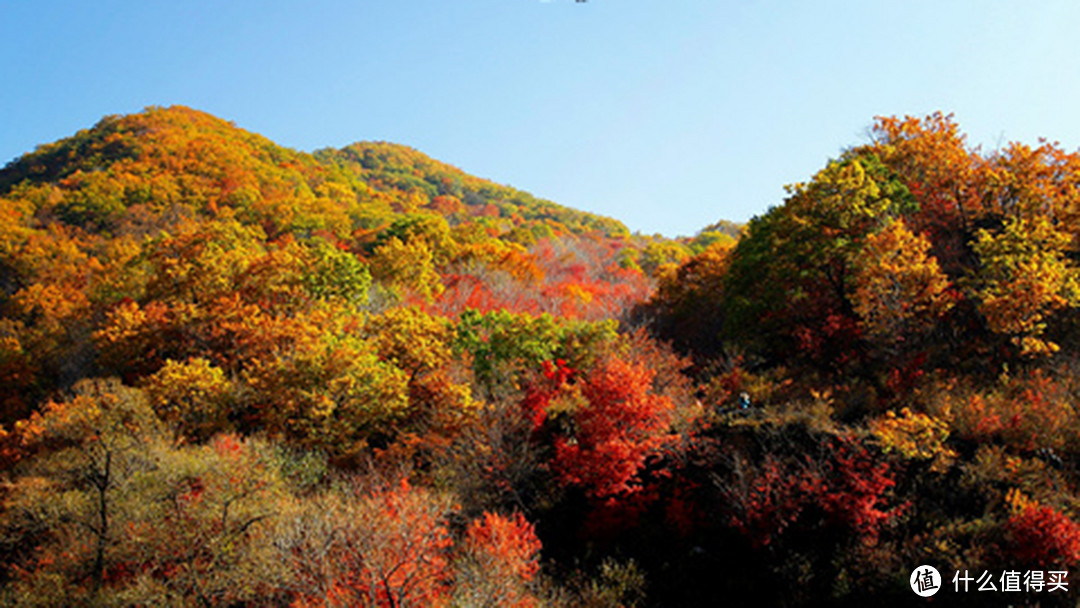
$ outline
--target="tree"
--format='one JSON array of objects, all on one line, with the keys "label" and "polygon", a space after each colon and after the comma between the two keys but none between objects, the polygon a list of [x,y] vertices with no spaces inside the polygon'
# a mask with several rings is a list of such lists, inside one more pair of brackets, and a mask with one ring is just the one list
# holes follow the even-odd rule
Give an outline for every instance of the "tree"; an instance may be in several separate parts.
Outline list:
[{"label": "tree", "polygon": [[854,306],[856,268],[867,236],[879,231],[910,206],[910,193],[890,175],[875,156],[852,153],[839,161],[832,162],[809,183],[792,186],[785,204],[750,222],[747,232],[731,252],[730,268],[724,282],[724,333],[740,346],[774,364],[799,358],[811,365],[839,373],[864,357],[862,336]]},{"label": "tree", "polygon": [[948,273],[955,274],[966,264],[965,251],[974,226],[986,211],[985,193],[990,193],[989,182],[991,178],[988,165],[976,150],[970,149],[952,116],[938,112],[921,119],[909,116],[902,119],[895,117],[878,117],[872,129],[875,142],[864,150],[878,156],[885,165],[899,177],[913,198],[918,208],[912,210],[911,224],[916,232],[929,234],[936,249],[935,253]]},{"label": "tree", "polygon": [[1065,250],[1071,238],[1053,226],[1046,217],[1031,219],[1008,219],[1000,232],[979,231],[973,247],[981,265],[974,281],[979,308],[992,332],[1008,336],[1024,355],[1040,355],[1054,352],[1059,349],[1056,343],[1043,339],[1047,318],[1060,309],[1077,307],[1080,303],[1080,271],[1067,255]]},{"label": "tree", "polygon": [[715,244],[681,263],[678,267],[659,276],[657,287],[641,314],[656,317],[651,321],[659,337],[672,341],[683,353],[688,351],[705,358],[720,355],[723,349],[721,333],[725,324],[723,301],[725,278],[729,269],[731,249],[731,244]]},{"label": "tree", "polygon": [[561,436],[556,439],[553,467],[561,484],[580,487],[595,506],[600,507],[597,523],[603,526],[609,523],[601,520],[613,515],[617,518],[625,507],[633,512],[645,489],[644,469],[648,461],[660,458],[676,437],[670,431],[675,407],[670,399],[652,392],[651,385],[654,373],[643,366],[629,364],[616,357],[603,362],[587,375],[580,390],[585,402],[570,412],[573,422],[573,430],[569,436]]},{"label": "tree", "polygon": [[194,600],[205,606],[228,605],[264,596],[278,574],[270,556],[265,526],[280,503],[282,489],[277,469],[264,445],[221,436],[209,445],[175,448],[140,391],[122,386],[114,381],[96,380],[77,383],[74,396],[66,402],[51,404],[19,427],[29,454],[15,469],[16,478],[4,500],[0,524],[8,556],[8,583],[0,599],[11,605],[105,603],[156,605]]},{"label": "tree", "polygon": [[541,544],[532,525],[519,512],[510,517],[486,512],[470,523],[466,529],[461,555],[457,561],[455,595],[461,604],[478,608],[491,607],[533,608],[541,605],[528,588],[540,570],[538,561]]},{"label": "tree", "polygon": [[370,344],[354,336],[338,334],[322,325],[303,325],[302,332],[294,342],[255,360],[244,370],[243,379],[248,384],[247,409],[255,426],[264,426],[274,435],[305,447],[326,450],[342,463],[350,462],[361,454],[372,439],[384,439],[394,433],[393,423],[406,415],[408,406],[407,377],[403,371],[390,363],[380,360]]},{"label": "tree", "polygon": [[930,243],[926,238],[911,232],[899,217],[881,231],[867,236],[857,261],[854,282],[853,307],[868,335],[886,344],[897,344],[924,332],[953,305],[948,278],[941,271],[936,259],[928,254]]},{"label": "tree", "polygon": [[163,447],[164,430],[140,392],[127,388],[114,381],[88,380],[76,385],[73,399],[62,403],[52,402],[19,427],[25,442],[40,455],[24,462],[22,474],[5,503],[5,528],[20,535],[38,536],[49,552],[28,557],[33,565],[25,569],[24,589],[33,589],[36,585],[62,583],[56,591],[73,603],[80,598],[93,598],[101,592],[109,572],[118,562],[118,548],[126,526],[133,521],[137,503],[144,498],[139,491],[139,479],[156,468],[156,455]]},{"label": "tree", "polygon": [[229,606],[237,603],[269,601],[278,593],[278,581],[286,575],[273,550],[271,531],[288,501],[274,449],[260,441],[240,439],[231,435],[218,435],[207,445],[166,451],[156,472],[157,493],[148,495],[140,518],[127,526],[122,568],[116,570],[117,596],[125,601],[146,605],[161,605],[176,602],[196,602],[204,606]]},{"label": "tree", "polygon": [[416,488],[404,479],[395,484],[364,491],[357,485],[346,486],[343,490],[324,494],[306,504],[299,504],[296,511],[282,521],[276,532],[279,555],[293,577],[288,586],[295,598],[294,606],[323,607],[366,606],[384,608],[402,608],[446,605],[450,595],[452,580],[450,551],[453,542],[445,523],[453,506],[446,497],[422,488]]},{"label": "tree", "polygon": [[426,242],[419,239],[405,242],[394,236],[375,249],[370,260],[372,275],[389,286],[395,295],[402,296],[409,292],[414,293],[430,301],[444,290],[434,266],[432,250]]},{"label": "tree", "polygon": [[224,371],[202,358],[192,358],[182,364],[168,359],[160,370],[146,379],[143,385],[152,406],[161,418],[172,426],[177,437],[198,441],[204,440],[227,429],[229,422],[229,402],[231,395],[231,383],[225,378]]}]

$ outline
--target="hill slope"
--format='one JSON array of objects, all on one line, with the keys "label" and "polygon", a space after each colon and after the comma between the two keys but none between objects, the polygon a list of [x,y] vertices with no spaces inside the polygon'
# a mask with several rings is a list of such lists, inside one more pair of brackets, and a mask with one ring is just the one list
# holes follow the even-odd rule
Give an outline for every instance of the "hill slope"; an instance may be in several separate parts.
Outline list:
[{"label": "hill slope", "polygon": [[[238,215],[265,222],[281,231],[296,228],[286,218],[302,213],[306,224],[330,225],[347,217],[355,227],[374,227],[389,214],[426,210],[463,219],[480,216],[499,228],[541,222],[555,233],[599,231],[610,236],[627,235],[627,229],[615,220],[569,209],[502,185],[468,175],[405,146],[386,143],[357,143],[340,150],[322,150],[313,155],[289,150],[207,114],[182,107],[153,108],[136,115],[107,117],[92,128],[19,157],[0,171],[0,194],[50,185],[58,189],[48,207],[64,221],[86,227],[111,228],[122,222],[128,208],[141,205],[157,211],[182,203],[200,213],[213,213],[225,206],[235,209]],[[282,217],[273,217],[286,203],[294,207]]]},{"label": "hill slope", "polygon": [[[467,308],[600,319],[615,315],[645,295],[650,281],[637,266],[641,250],[656,240],[630,236],[620,222],[567,208],[465,173],[402,145],[366,142],[310,154],[290,150],[208,114],[179,106],[104,118],[95,126],[15,159],[0,174],[0,304],[5,342],[0,358],[0,398],[13,414],[23,412],[36,397],[117,362],[102,339],[122,302],[135,302],[141,309],[201,305],[211,298],[242,292],[244,301],[268,309],[279,306],[291,316],[299,301],[346,296],[356,310],[375,312],[402,302],[451,319]],[[269,288],[261,282],[268,272],[280,275],[266,280],[284,284]],[[664,255],[686,255],[680,244]]]}]

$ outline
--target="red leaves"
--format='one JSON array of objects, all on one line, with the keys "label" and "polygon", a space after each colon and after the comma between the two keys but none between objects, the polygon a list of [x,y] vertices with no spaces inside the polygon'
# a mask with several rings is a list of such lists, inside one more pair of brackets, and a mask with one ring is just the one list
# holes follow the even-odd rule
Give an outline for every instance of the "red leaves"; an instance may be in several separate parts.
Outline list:
[{"label": "red leaves", "polygon": [[816,475],[808,471],[792,472],[790,467],[769,456],[760,469],[750,481],[739,506],[741,511],[731,517],[731,525],[749,538],[755,546],[764,546],[769,544],[795,522],[806,506],[820,480]]},{"label": "red leaves", "polygon": [[381,487],[364,494],[325,495],[298,519],[281,543],[286,549],[290,568],[296,573],[293,607],[368,606],[382,608],[459,605],[531,607],[538,605],[529,588],[539,569],[538,557],[541,546],[532,525],[520,514],[505,516],[488,512],[468,524],[456,547],[447,522],[459,509],[444,496],[402,480],[394,485]]},{"label": "red leaves", "polygon": [[[509,249],[502,253],[495,254],[481,250],[479,245],[473,245],[475,259],[485,264],[443,269],[442,281],[446,289],[431,306],[432,310],[447,316],[454,316],[471,307],[485,313],[496,309],[534,314],[547,313],[569,318],[595,320],[613,317],[646,297],[649,290],[648,279],[640,271],[621,268],[618,263],[621,246],[583,237],[556,240],[547,238],[536,244],[528,254]],[[493,251],[498,247],[488,246]]]},{"label": "red leaves", "polygon": [[301,532],[283,542],[291,546],[292,567],[298,579],[298,595],[293,606],[350,606],[359,605],[386,608],[405,606],[444,606],[451,591],[450,549],[452,542],[445,520],[450,506],[442,497],[421,488],[413,488],[405,478],[400,483],[371,491],[365,496],[328,496],[319,509],[312,510],[301,519]]},{"label": "red leaves", "polygon": [[1080,561],[1080,526],[1062,513],[1048,506],[1029,506],[1021,512],[1013,515],[1005,524],[1005,529],[1009,536],[1010,553],[1026,565],[1031,565],[1043,568],[1053,566],[1066,566]]},{"label": "red leaves", "polygon": [[893,521],[907,508],[907,504],[887,506],[887,491],[896,484],[887,462],[875,462],[870,452],[862,446],[842,439],[833,443],[827,456],[820,462],[814,462],[808,457],[802,462],[780,460],[770,455],[736,498],[736,508],[730,523],[758,546],[768,545],[779,538],[790,526],[818,527],[823,523],[850,531],[869,542],[875,541],[882,527]]},{"label": "red leaves", "polygon": [[657,497],[644,476],[648,461],[659,458],[676,437],[669,430],[675,406],[669,398],[652,392],[653,372],[642,365],[632,364],[613,358],[601,364],[590,373],[581,387],[581,393],[587,403],[572,413],[576,430],[573,436],[556,438],[553,468],[561,485],[581,487],[596,509],[590,515],[589,526],[595,531],[618,529],[633,525],[641,511]]},{"label": "red leaves", "polygon": [[523,412],[532,425],[534,431],[539,430],[547,417],[547,409],[552,399],[560,389],[562,389],[574,374],[574,370],[567,366],[566,360],[558,359],[553,363],[547,360],[542,363],[542,375],[545,381],[537,382],[529,385],[526,390],[526,394],[521,404]]},{"label": "red leaves", "polygon": [[563,484],[581,485],[590,497],[601,501],[638,492],[642,489],[638,476],[648,458],[656,455],[674,438],[667,431],[673,409],[671,400],[651,392],[652,371],[641,366],[629,364],[617,359],[611,359],[593,371],[585,381],[582,392],[589,405],[577,411],[575,417],[578,429],[575,437],[557,439],[554,465]]},{"label": "red leaves", "polygon": [[908,507],[904,504],[888,508],[884,508],[885,494],[895,483],[887,463],[874,461],[870,452],[858,444],[838,443],[827,469],[827,485],[822,484],[819,491],[820,501],[825,511],[833,521],[850,528],[866,538],[875,539],[881,527],[891,521]]},{"label": "red leaves", "polygon": [[532,608],[540,605],[527,588],[539,571],[538,557],[541,545],[533,527],[519,512],[510,517],[487,512],[469,524],[464,538],[465,559],[459,570],[459,596],[465,595],[476,602],[465,604],[521,608]]},{"label": "red leaves", "polygon": [[466,531],[466,548],[472,552],[485,554],[501,565],[506,574],[528,581],[533,579],[540,569],[537,559],[541,544],[535,533],[534,526],[526,520],[522,514],[516,513],[511,517],[485,512],[481,517],[470,523]]}]

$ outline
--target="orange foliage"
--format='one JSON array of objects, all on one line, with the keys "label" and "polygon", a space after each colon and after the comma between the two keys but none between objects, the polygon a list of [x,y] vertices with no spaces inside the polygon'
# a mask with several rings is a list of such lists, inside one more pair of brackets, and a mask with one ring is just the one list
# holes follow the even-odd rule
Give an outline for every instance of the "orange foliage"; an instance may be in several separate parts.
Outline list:
[{"label": "orange foliage", "polygon": [[1014,448],[1029,451],[1044,447],[1056,450],[1073,449],[1080,444],[1080,429],[1076,422],[1076,412],[1068,384],[1037,370],[1028,376],[1008,380],[997,390],[967,393],[960,391],[945,396],[946,402],[942,407],[941,416],[950,420],[957,436],[966,440],[982,443],[999,441]]},{"label": "orange foliage", "polygon": [[397,485],[373,491],[359,498],[360,504],[338,503],[317,516],[328,515],[334,519],[327,523],[334,527],[325,539],[309,538],[296,547],[293,566],[304,584],[292,606],[299,607],[371,606],[381,608],[397,608],[407,606],[444,606],[448,602],[452,586],[452,574],[449,554],[452,542],[445,520],[448,506],[426,490],[414,488],[403,478]]},{"label": "orange foliage", "polygon": [[464,594],[482,597],[480,605],[519,608],[534,608],[540,605],[536,598],[529,594],[526,587],[536,576],[539,571],[538,555],[541,547],[533,526],[518,512],[511,517],[485,512],[481,517],[471,522],[465,531],[464,548],[469,561],[459,574],[459,586],[466,587]]},{"label": "orange foliage", "polygon": [[675,406],[668,397],[652,392],[653,370],[612,358],[598,365],[583,381],[581,393],[587,402],[572,413],[577,429],[571,437],[560,437],[556,440],[553,467],[561,484],[581,487],[594,504],[599,507],[592,523],[601,528],[632,522],[636,511],[653,498],[642,477],[648,461],[661,457],[677,437],[670,430]]}]

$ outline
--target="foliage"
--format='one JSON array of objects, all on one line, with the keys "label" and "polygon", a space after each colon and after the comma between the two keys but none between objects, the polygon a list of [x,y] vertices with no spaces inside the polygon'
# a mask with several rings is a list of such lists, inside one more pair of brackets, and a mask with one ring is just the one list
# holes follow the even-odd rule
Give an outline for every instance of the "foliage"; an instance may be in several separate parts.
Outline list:
[{"label": "foliage", "polygon": [[930,245],[928,240],[911,232],[900,218],[881,231],[867,236],[857,263],[854,292],[852,296],[854,312],[859,316],[867,334],[883,342],[895,342],[923,332],[952,307],[948,279],[941,271],[935,258],[927,255]]},{"label": "foliage", "polygon": [[643,367],[628,364],[618,359],[611,359],[597,366],[584,380],[581,393],[586,403],[572,413],[575,431],[572,436],[557,440],[554,464],[562,483],[582,486],[589,497],[601,504],[613,504],[616,498],[625,498],[643,490],[639,476],[648,459],[657,456],[674,438],[668,433],[674,406],[668,398],[650,392],[653,372]]},{"label": "foliage", "polygon": [[985,316],[990,330],[1010,336],[1024,355],[1044,354],[1058,350],[1057,344],[1041,339],[1046,327],[1045,318],[1059,308],[1080,306],[1080,286],[1077,268],[1067,258],[1064,251],[1071,238],[1054,228],[1045,217],[1032,220],[1008,219],[1001,233],[993,234],[986,230],[979,230],[973,248],[980,261],[981,268],[976,281],[980,312]]},{"label": "foliage", "polygon": [[446,498],[420,488],[414,488],[404,479],[396,484],[366,491],[356,486],[324,495],[311,502],[297,505],[299,511],[282,520],[277,531],[278,553],[292,575],[288,586],[295,597],[294,606],[438,606],[448,604],[452,581],[450,551],[452,540],[445,522],[452,506]]},{"label": "foliage", "polygon": [[533,528],[519,512],[509,517],[485,512],[481,517],[471,522],[465,531],[463,552],[458,569],[458,601],[463,604],[473,606],[528,608],[539,605],[537,598],[531,594],[528,588],[539,572],[538,556],[541,546]]},{"label": "foliage", "polygon": [[904,407],[899,414],[893,411],[888,411],[883,418],[871,421],[870,428],[874,436],[881,444],[884,452],[896,452],[908,459],[933,460],[932,468],[939,471],[950,465],[957,455],[955,451],[945,445],[950,432],[948,423],[922,413],[914,412]]},{"label": "foliage", "polygon": [[204,605],[225,605],[263,596],[276,567],[268,550],[265,524],[281,486],[263,446],[224,435],[205,447],[169,448],[162,426],[139,392],[109,381],[87,381],[78,385],[71,401],[50,404],[45,412],[19,428],[34,455],[19,465],[16,481],[5,497],[2,524],[5,544],[11,543],[6,599],[13,605],[62,602],[165,604],[194,598]]},{"label": "foliage", "polygon": [[1067,567],[1080,561],[1080,527],[1067,516],[1050,507],[1030,506],[1009,518],[1005,527],[1011,543],[1010,551],[1022,564],[1043,567]]},{"label": "foliage", "polygon": [[174,426],[177,435],[197,440],[203,440],[228,428],[230,385],[222,370],[210,364],[206,359],[194,358],[183,363],[167,360],[163,368],[146,380],[144,387],[152,407],[164,421]]},{"label": "foliage", "polygon": [[856,606],[907,601],[909,567],[1067,569],[1078,562],[1080,303],[1080,156],[1052,143],[1010,143],[988,153],[970,146],[951,115],[877,118],[867,142],[847,150],[746,226],[719,221],[690,239],[632,234],[614,220],[576,211],[473,176],[394,143],[362,143],[308,154],[287,149],[207,114],[176,106],[107,118],[67,139],[41,146],[0,170],[0,554],[0,603],[5,605],[544,606],[695,606],[750,597],[759,604]]}]

